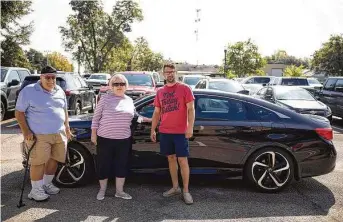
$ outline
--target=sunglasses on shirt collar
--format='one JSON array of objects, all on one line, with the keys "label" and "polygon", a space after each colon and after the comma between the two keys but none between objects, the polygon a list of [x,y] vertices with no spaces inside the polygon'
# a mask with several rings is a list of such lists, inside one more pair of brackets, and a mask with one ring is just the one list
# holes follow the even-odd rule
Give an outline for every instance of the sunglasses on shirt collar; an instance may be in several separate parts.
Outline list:
[{"label": "sunglasses on shirt collar", "polygon": [[115,87],[122,86],[126,86],[126,83],[112,83],[112,86]]}]

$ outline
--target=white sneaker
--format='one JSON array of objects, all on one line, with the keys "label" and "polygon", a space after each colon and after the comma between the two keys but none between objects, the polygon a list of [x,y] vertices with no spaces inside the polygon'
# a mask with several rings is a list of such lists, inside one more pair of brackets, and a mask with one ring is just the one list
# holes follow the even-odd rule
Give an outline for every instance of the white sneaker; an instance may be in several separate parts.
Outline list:
[{"label": "white sneaker", "polygon": [[44,201],[48,199],[49,197],[49,195],[45,193],[44,189],[41,187],[39,188],[32,188],[31,192],[28,194],[28,198],[32,200],[39,201]]},{"label": "white sneaker", "polygon": [[128,194],[124,192],[116,192],[115,197],[116,197],[128,200],[133,198]]},{"label": "white sneaker", "polygon": [[97,200],[104,200],[106,190],[100,189],[97,195]]},{"label": "white sneaker", "polygon": [[46,193],[52,195],[58,194],[60,191],[60,189],[52,184],[53,183],[48,183],[50,184],[43,185],[43,187]]}]

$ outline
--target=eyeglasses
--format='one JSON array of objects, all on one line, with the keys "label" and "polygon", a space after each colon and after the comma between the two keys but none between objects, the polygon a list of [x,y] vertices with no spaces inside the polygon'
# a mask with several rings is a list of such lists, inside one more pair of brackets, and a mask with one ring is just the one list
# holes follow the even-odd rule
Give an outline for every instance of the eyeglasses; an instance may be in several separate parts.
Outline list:
[{"label": "eyeglasses", "polygon": [[49,79],[55,80],[56,78],[56,76],[54,75],[46,75],[43,77],[47,80],[51,80]]},{"label": "eyeglasses", "polygon": [[126,83],[112,83],[112,87],[125,86],[126,86]]},{"label": "eyeglasses", "polygon": [[166,75],[170,74],[174,74],[176,72],[174,71],[167,71],[169,72],[164,71],[164,74],[168,74]]}]

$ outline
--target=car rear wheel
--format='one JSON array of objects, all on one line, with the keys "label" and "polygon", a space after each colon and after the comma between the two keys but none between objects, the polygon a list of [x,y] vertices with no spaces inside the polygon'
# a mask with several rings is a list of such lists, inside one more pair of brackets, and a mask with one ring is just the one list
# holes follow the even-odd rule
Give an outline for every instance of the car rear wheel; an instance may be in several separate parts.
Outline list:
[{"label": "car rear wheel", "polygon": [[271,193],[280,191],[290,184],[293,179],[294,173],[294,164],[291,156],[280,148],[270,148],[264,148],[259,150],[252,154],[246,163],[244,173],[245,171],[245,179],[247,179],[249,183],[262,192],[266,192]]},{"label": "car rear wheel", "polygon": [[75,115],[80,115],[81,113],[81,103],[78,101],[76,104],[75,111]]},{"label": "car rear wheel", "polygon": [[2,122],[3,118],[4,119],[6,112],[5,106],[3,102],[1,100],[1,118],[0,116]]},{"label": "car rear wheel", "polygon": [[68,143],[68,153],[66,159],[66,164],[59,164],[55,175],[54,182],[58,185],[65,187],[75,187],[87,184],[91,179],[94,175],[94,163],[92,155],[80,144],[75,142]]}]

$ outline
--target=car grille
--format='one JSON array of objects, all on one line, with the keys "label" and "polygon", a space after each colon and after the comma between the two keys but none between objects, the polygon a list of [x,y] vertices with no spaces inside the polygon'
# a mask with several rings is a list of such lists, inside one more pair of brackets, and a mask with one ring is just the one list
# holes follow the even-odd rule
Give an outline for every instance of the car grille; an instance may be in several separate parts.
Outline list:
[{"label": "car grille", "polygon": [[322,110],[301,110],[300,113],[303,114],[309,114],[321,116],[326,117],[327,113],[326,111]]}]

